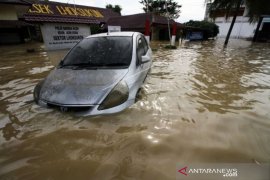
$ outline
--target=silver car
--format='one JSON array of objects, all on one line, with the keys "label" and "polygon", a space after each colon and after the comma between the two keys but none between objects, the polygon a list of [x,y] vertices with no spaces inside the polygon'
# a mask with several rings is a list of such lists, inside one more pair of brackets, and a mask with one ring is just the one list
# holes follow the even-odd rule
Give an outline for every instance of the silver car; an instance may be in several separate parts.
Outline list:
[{"label": "silver car", "polygon": [[37,84],[34,90],[34,99],[37,104],[42,106],[58,108],[63,111],[71,111],[81,115],[92,115],[107,114],[119,112],[132,105],[135,101],[137,95],[146,78],[147,74],[151,67],[152,61],[152,52],[145,38],[141,33],[135,32],[118,32],[109,34],[105,33],[92,35],[84,39],[71,49],[60,63],[44,80]]}]

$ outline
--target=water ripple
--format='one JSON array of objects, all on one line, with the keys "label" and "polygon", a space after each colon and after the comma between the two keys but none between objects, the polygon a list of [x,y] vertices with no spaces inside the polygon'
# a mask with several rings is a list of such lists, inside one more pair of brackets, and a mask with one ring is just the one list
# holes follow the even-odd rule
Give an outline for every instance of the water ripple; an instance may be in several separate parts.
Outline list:
[{"label": "water ripple", "polygon": [[[62,58],[66,51],[45,52],[42,44],[21,45],[9,47],[1,47],[0,78],[0,179],[151,179],[175,179],[175,167],[176,163],[209,162],[270,162],[269,146],[270,140],[270,49],[270,44],[253,44],[247,41],[231,40],[228,48],[223,48],[222,40],[201,42],[186,42],[175,50],[163,50],[164,43],[160,42],[152,43],[153,48],[158,49],[153,53],[154,58],[152,70],[140,94],[139,101],[123,112],[113,115],[89,117],[78,117],[52,109],[48,109],[37,106],[33,101],[33,88]],[[37,52],[27,53],[25,49],[37,47]]]}]

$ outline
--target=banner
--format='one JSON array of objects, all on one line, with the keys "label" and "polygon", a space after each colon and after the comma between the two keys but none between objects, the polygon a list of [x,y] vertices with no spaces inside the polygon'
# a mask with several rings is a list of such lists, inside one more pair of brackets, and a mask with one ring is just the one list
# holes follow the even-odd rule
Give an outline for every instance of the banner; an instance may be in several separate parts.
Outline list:
[{"label": "banner", "polygon": [[90,26],[86,25],[76,24],[72,24],[52,23],[46,23],[42,25],[41,24],[41,29],[44,42],[45,46],[47,50],[68,49],[72,48],[77,43],[84,38],[90,35]]}]

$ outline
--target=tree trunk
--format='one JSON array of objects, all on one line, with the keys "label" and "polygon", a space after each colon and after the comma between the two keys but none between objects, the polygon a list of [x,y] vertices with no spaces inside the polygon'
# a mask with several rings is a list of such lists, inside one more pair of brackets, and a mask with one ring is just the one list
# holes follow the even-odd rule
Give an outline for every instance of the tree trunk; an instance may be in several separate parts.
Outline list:
[{"label": "tree trunk", "polygon": [[231,33],[235,22],[237,17],[237,15],[239,11],[242,0],[239,0],[237,4],[236,10],[235,11],[234,16],[232,21],[228,32],[224,43],[224,46],[227,46],[230,36]]},{"label": "tree trunk", "polygon": [[257,38],[259,33],[259,29],[261,25],[263,18],[262,16],[261,16],[258,22],[254,36],[252,41],[255,42],[257,41]]}]

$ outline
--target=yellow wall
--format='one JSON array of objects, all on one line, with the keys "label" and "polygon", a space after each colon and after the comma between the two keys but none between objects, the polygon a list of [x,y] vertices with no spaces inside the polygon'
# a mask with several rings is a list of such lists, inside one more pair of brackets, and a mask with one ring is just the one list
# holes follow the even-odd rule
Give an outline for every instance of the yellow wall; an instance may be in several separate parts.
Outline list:
[{"label": "yellow wall", "polygon": [[15,7],[11,5],[5,5],[1,4],[0,9],[0,20],[18,20]]}]

